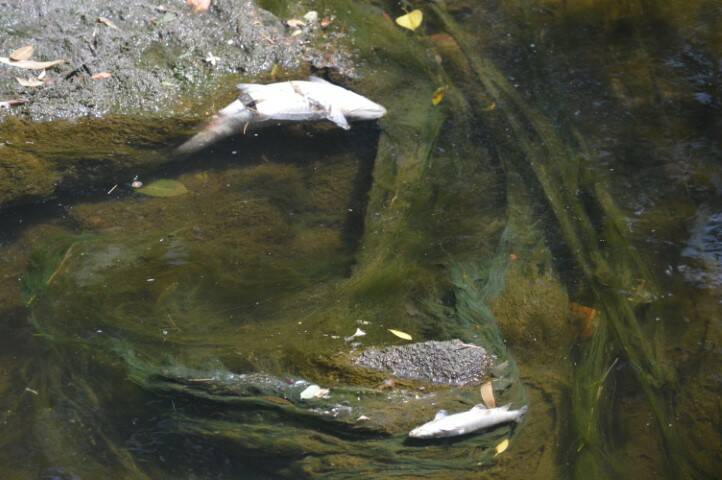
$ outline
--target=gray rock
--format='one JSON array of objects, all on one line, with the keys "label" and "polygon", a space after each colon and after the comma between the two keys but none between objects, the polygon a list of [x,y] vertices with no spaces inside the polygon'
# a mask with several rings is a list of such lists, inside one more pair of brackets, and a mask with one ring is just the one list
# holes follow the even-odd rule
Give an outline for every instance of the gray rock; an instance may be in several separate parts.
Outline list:
[{"label": "gray rock", "polygon": [[432,383],[459,386],[481,382],[493,367],[496,359],[481,347],[455,339],[448,341],[434,341],[382,348],[369,348],[353,359],[354,364],[363,367],[390,373],[397,377],[426,381]]},{"label": "gray rock", "polygon": [[[255,5],[253,1],[214,0],[209,11],[197,14],[182,2],[149,2],[145,0],[97,0],[89,3],[72,0],[25,0],[0,3],[0,56],[6,57],[14,50],[26,44],[34,45],[33,60],[42,61],[65,59],[68,63],[48,69],[44,86],[29,88],[18,84],[16,77],[36,77],[39,72],[0,64],[0,99],[23,98],[29,101],[24,105],[0,111],[0,115],[20,115],[33,120],[48,120],[113,114],[166,113],[180,106],[184,98],[206,96],[221,85],[238,79],[241,75],[248,79],[277,65],[291,70],[307,63],[320,67],[327,67],[329,59],[339,62],[338,69],[344,76],[350,73],[350,61],[343,67],[344,56],[338,54],[336,42],[322,36],[332,34],[318,31],[304,31],[302,35],[293,35],[280,19]],[[104,80],[92,80],[91,75],[107,71],[113,76]],[[109,19],[116,28],[97,21],[101,17]]]}]

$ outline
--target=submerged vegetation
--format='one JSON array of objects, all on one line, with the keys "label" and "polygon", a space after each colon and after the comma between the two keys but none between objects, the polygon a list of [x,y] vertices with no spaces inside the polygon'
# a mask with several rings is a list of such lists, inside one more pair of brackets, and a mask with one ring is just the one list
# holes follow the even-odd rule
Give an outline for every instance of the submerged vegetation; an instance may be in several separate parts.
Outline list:
[{"label": "submerged vegetation", "polygon": [[[0,199],[0,204],[60,195],[64,210],[6,230],[2,237],[4,285],[19,298],[0,296],[5,321],[0,359],[0,420],[9,434],[0,439],[0,477],[217,478],[415,477],[454,478],[714,478],[722,466],[714,451],[719,447],[718,313],[719,283],[690,283],[690,271],[720,272],[719,259],[683,260],[682,253],[692,229],[720,207],[714,200],[719,171],[708,172],[720,148],[701,116],[719,114],[719,80],[711,79],[722,45],[703,13],[712,3],[588,0],[584,2],[410,2],[403,11],[394,2],[315,1],[313,6],[343,30],[359,61],[358,77],[348,86],[385,106],[390,114],[378,125],[356,125],[347,133],[323,126],[278,128],[231,140],[182,163],[170,161],[170,148],[190,133],[187,119],[166,123],[123,117],[73,123],[28,124],[8,120],[0,127],[13,154],[0,162],[18,162],[33,189]],[[414,444],[405,434],[443,408],[458,412],[480,402],[478,385],[452,388],[408,380],[385,383],[386,375],[361,369],[348,362],[349,349],[406,342],[455,338],[483,346],[498,359],[492,383],[497,404],[530,405],[526,421],[456,440]],[[122,187],[112,196],[105,191],[120,177],[148,176],[144,192]],[[259,3],[281,17],[299,16],[305,9],[274,1]],[[299,391],[313,383],[330,389],[330,399],[305,400]],[[7,210],[3,222],[23,214]]]}]

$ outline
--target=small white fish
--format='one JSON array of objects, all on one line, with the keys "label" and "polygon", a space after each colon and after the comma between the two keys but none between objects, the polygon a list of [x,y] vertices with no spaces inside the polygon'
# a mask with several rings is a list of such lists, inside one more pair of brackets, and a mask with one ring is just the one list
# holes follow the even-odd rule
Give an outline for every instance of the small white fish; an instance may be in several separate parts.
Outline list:
[{"label": "small white fish", "polygon": [[453,437],[468,434],[478,430],[513,421],[520,422],[522,417],[527,411],[527,405],[517,410],[509,410],[510,405],[489,409],[480,404],[467,411],[450,415],[444,410],[439,411],[432,420],[414,429],[409,433],[409,437],[419,439],[429,439]]},{"label": "small white fish", "polygon": [[190,154],[222,139],[241,132],[245,133],[247,129],[282,123],[302,122],[328,120],[346,130],[350,128],[349,121],[378,119],[386,114],[386,108],[358,94],[317,77],[310,77],[308,81],[294,81],[280,82],[266,85],[254,84],[239,84],[240,97],[218,112],[202,130],[178,148],[177,152],[181,154]]}]

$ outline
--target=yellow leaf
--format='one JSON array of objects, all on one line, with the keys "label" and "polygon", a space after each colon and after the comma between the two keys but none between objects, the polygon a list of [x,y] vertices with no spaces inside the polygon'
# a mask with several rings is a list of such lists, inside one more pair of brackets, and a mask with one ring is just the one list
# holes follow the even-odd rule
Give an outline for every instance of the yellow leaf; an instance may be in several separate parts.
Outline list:
[{"label": "yellow leaf", "polygon": [[502,453],[507,449],[509,445],[509,439],[505,439],[499,443],[495,448],[495,452],[496,450],[495,456],[496,456]]},{"label": "yellow leaf", "polygon": [[441,87],[437,88],[434,92],[432,96],[432,103],[434,106],[438,105],[443,101],[445,94],[446,87]]},{"label": "yellow leaf", "polygon": [[8,57],[13,61],[20,61],[27,60],[31,58],[33,53],[33,45],[26,45],[12,52]]},{"label": "yellow leaf", "polygon": [[488,381],[482,385],[480,389],[481,396],[483,402],[487,408],[495,408],[496,406],[495,399],[493,391],[493,387],[491,381]]},{"label": "yellow leaf", "polygon": [[417,9],[399,17],[395,20],[398,25],[409,30],[414,31],[420,26],[423,20],[423,12]]},{"label": "yellow leaf", "polygon": [[389,333],[390,332],[396,336],[405,340],[412,340],[412,338],[409,334],[402,331],[397,330],[393,329],[388,329]]}]

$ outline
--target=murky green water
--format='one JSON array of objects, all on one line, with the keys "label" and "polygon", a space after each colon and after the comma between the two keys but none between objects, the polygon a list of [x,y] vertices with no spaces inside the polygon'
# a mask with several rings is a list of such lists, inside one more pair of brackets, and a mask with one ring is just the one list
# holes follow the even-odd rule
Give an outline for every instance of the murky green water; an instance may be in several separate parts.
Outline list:
[{"label": "murky green water", "polygon": [[[722,7],[718,1],[570,1],[421,2],[425,25],[414,34],[400,30],[382,12],[396,17],[403,11],[393,2],[316,2],[315,9],[335,14],[358,48],[360,79],[346,85],[383,104],[391,113],[377,125],[357,125],[347,133],[323,126],[277,128],[235,139],[183,162],[168,162],[168,150],[187,133],[187,120],[150,131],[147,120],[97,121],[98,132],[113,130],[112,140],[79,138],[76,157],[67,148],[67,126],[13,127],[5,158],[37,158],[38,182],[46,181],[41,166],[70,160],[78,171],[97,169],[98,184],[68,184],[59,198],[2,211],[0,219],[0,478],[87,479],[110,478],[717,478],[720,473],[720,290],[722,286],[720,142]],[[379,388],[386,376],[353,368],[345,355],[354,347],[343,339],[362,327],[361,346],[401,344],[387,329],[399,329],[420,340],[459,338],[486,346],[510,365],[496,382],[498,402],[529,403],[525,422],[457,440],[427,444],[408,442],[405,433],[443,407],[456,412],[479,402],[478,387],[441,388],[400,381],[392,390]],[[189,193],[165,198],[142,196],[127,185],[138,172],[146,182],[163,177],[183,182]],[[317,403],[298,401],[299,378],[331,388],[331,399]],[[445,85],[444,102],[432,106],[432,93]],[[497,457],[493,448],[507,437],[511,446]],[[286,15],[285,6],[270,1],[266,6]],[[51,141],[66,129],[61,149]]]}]

